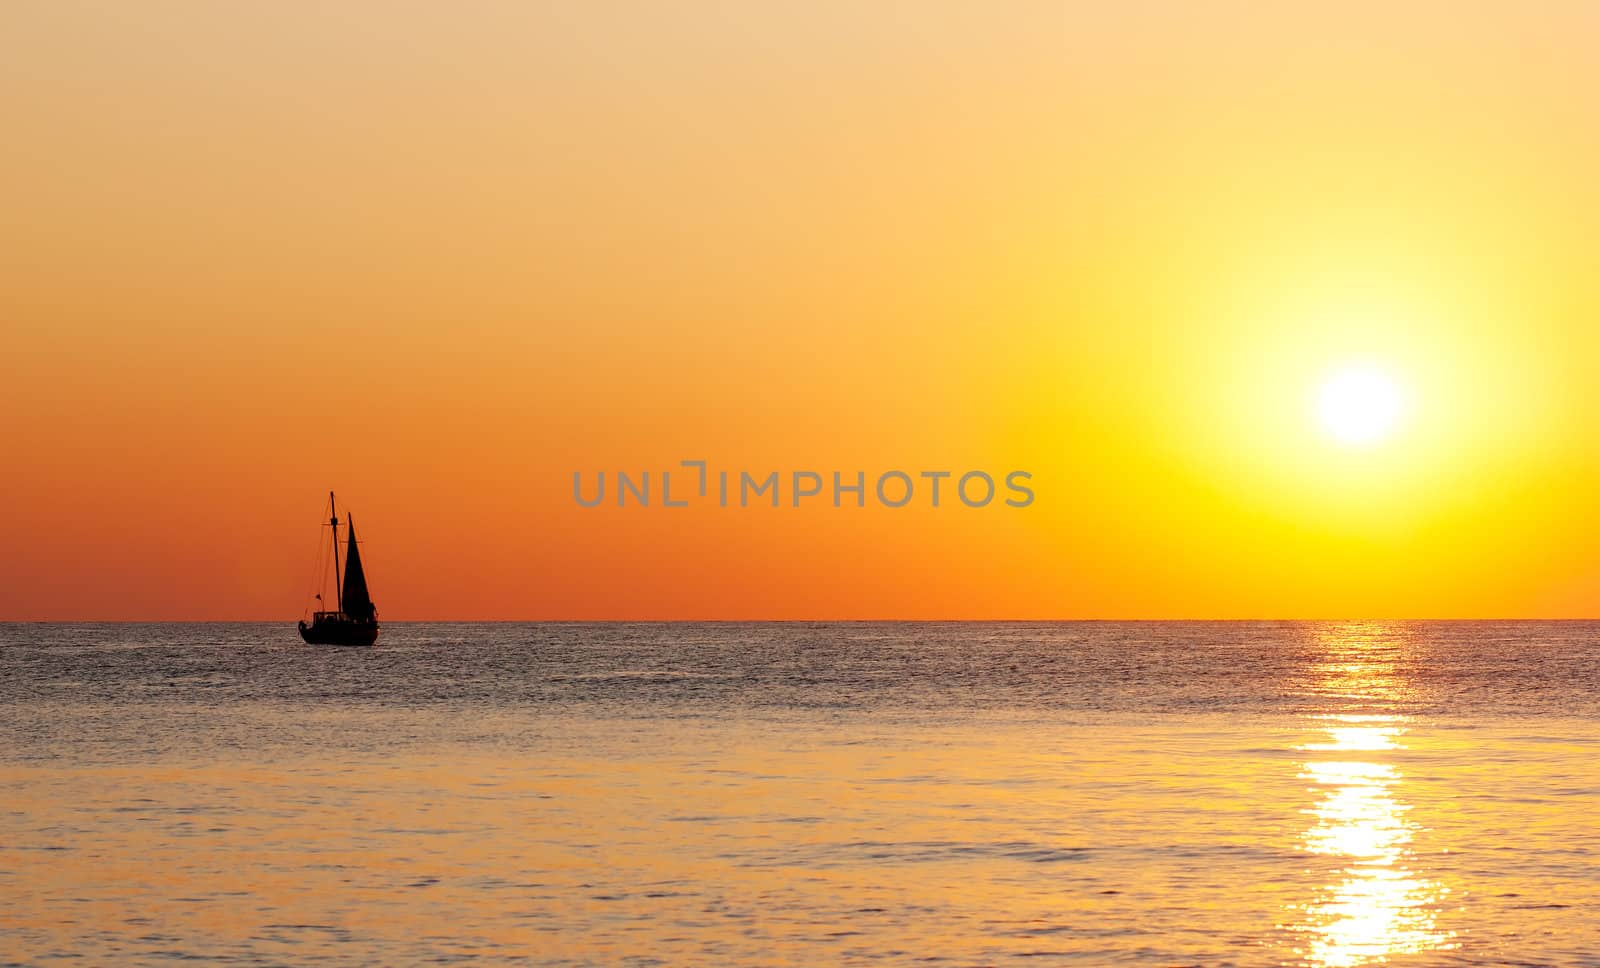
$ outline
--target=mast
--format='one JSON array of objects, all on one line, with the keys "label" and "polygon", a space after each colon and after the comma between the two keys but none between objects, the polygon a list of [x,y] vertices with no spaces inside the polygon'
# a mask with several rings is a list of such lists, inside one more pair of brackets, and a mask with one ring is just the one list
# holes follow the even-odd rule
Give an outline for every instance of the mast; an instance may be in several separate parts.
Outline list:
[{"label": "mast", "polygon": [[330,490],[330,522],[332,529],[333,563],[335,575],[336,610],[343,612],[342,588],[339,570],[338,538],[337,534],[339,523],[336,512],[334,493]]}]

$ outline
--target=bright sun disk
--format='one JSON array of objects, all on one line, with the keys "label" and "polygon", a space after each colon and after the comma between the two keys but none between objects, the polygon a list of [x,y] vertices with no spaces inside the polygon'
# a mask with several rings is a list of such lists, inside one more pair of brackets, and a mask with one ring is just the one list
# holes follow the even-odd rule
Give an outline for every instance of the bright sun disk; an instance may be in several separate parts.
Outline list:
[{"label": "bright sun disk", "polygon": [[1377,443],[1389,437],[1401,423],[1406,407],[1405,396],[1399,384],[1383,370],[1366,364],[1344,366],[1330,372],[1321,383],[1316,396],[1316,411],[1319,422],[1326,433],[1339,442],[1350,445],[1368,445]]}]

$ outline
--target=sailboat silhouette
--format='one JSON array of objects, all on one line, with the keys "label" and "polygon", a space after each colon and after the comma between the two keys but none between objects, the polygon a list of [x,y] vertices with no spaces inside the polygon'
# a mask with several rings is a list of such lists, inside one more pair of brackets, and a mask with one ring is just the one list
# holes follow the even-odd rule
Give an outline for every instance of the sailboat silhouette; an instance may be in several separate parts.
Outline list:
[{"label": "sailboat silhouette", "polygon": [[[348,537],[343,578],[341,583],[338,532],[340,524],[336,509],[334,494],[330,491],[330,516],[336,608],[330,611],[322,610],[314,611],[310,626],[303,620],[298,623],[302,639],[311,644],[351,646],[372,646],[377,639],[380,627],[375,606],[370,596],[351,514],[347,514]],[[316,598],[320,604],[323,598],[319,593]]]}]

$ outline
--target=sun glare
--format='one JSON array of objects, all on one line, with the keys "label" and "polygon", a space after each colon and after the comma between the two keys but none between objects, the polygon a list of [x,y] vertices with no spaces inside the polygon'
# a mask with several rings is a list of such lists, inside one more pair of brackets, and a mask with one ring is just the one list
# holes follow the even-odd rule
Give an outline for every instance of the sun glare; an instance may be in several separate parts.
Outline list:
[{"label": "sun glare", "polygon": [[1405,415],[1406,399],[1400,384],[1381,368],[1365,364],[1342,366],[1328,373],[1321,383],[1316,395],[1316,415],[1323,430],[1340,443],[1355,446],[1373,445],[1386,439],[1398,429]]}]

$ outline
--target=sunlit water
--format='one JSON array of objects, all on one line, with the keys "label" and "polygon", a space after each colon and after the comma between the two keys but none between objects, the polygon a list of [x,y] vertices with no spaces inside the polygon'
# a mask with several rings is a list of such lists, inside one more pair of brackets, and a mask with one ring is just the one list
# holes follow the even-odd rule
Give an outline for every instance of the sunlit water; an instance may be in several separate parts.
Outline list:
[{"label": "sunlit water", "polygon": [[191,958],[251,964],[401,964],[462,961],[552,964],[1600,965],[1600,647],[1600,627],[1576,623],[1208,624],[566,625],[389,625],[377,650],[311,649],[286,625],[0,626],[0,963],[156,964]]}]

